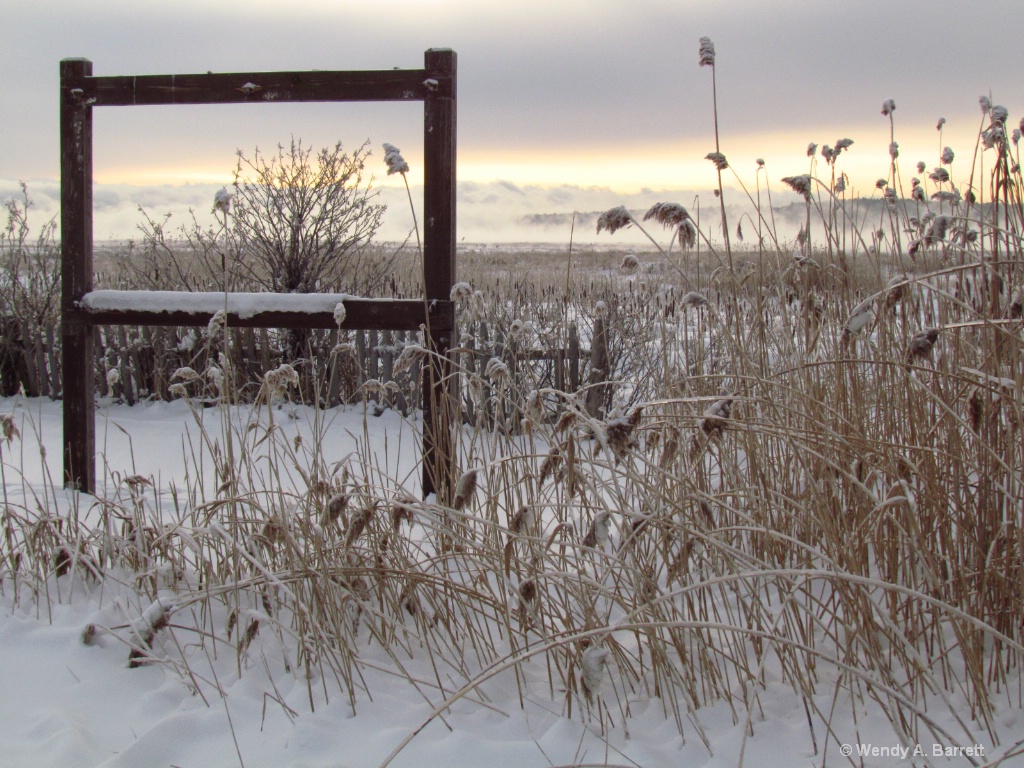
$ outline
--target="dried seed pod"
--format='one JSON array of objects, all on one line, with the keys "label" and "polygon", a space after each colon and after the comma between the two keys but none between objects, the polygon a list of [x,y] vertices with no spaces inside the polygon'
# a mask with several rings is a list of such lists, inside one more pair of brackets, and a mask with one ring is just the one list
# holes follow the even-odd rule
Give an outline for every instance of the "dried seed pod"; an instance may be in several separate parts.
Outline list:
[{"label": "dried seed pod", "polygon": [[460,511],[464,509],[475,493],[477,488],[477,481],[478,469],[472,469],[462,474],[457,484],[454,498],[452,504],[453,509]]},{"label": "dried seed pod", "polygon": [[671,425],[668,429],[664,439],[664,445],[662,455],[659,461],[659,469],[665,470],[673,464],[678,454],[680,438],[679,430],[675,427]]},{"label": "dried seed pod", "polygon": [[411,616],[415,617],[420,611],[420,603],[415,584],[411,583],[406,585],[401,594],[399,602],[403,609]]},{"label": "dried seed pod", "polygon": [[891,310],[909,294],[909,286],[907,282],[907,277],[903,275],[899,275],[892,278],[888,281],[885,302],[885,309]]},{"label": "dried seed pod", "polygon": [[610,519],[611,515],[606,511],[602,511],[594,518],[588,531],[582,542],[583,546],[593,548],[607,544],[610,539],[611,525]]},{"label": "dried seed pod", "polygon": [[850,339],[853,334],[857,333],[873,324],[875,319],[874,304],[873,299],[869,299],[862,302],[855,307],[847,321],[844,327],[842,338],[844,342]]},{"label": "dried seed pod", "polygon": [[558,469],[562,461],[562,457],[559,447],[554,447],[545,459],[541,466],[540,471],[539,484],[543,484],[547,478],[553,475]]},{"label": "dried seed pod", "polygon": [[594,696],[599,692],[606,668],[611,662],[611,654],[607,649],[591,645],[583,654],[581,680],[581,687],[587,702],[592,703]]},{"label": "dried seed pod", "polygon": [[346,536],[346,546],[350,546],[354,542],[361,536],[365,529],[372,519],[374,510],[371,506],[360,511],[352,517]]},{"label": "dried seed pod", "polygon": [[325,528],[332,524],[336,524],[342,517],[349,503],[349,496],[345,493],[339,493],[332,496],[322,511],[321,516],[321,526]]},{"label": "dried seed pod", "polygon": [[566,409],[562,413],[555,425],[554,429],[555,433],[560,433],[568,430],[576,419],[576,415],[574,411],[570,409]]},{"label": "dried seed pod", "polygon": [[1017,288],[1012,292],[1010,302],[1007,311],[1007,317],[1010,319],[1021,319],[1024,314],[1024,305],[1022,305],[1022,296],[1021,289]]},{"label": "dried seed pod", "polygon": [[698,499],[698,506],[706,521],[711,528],[715,528],[715,520],[710,505],[703,499]]},{"label": "dried seed pod", "polygon": [[240,641],[239,648],[239,654],[245,654],[252,641],[258,635],[260,623],[258,619],[252,619]]},{"label": "dried seed pod", "polygon": [[702,431],[710,437],[721,433],[727,426],[731,414],[734,398],[729,397],[718,401],[713,404],[704,412],[703,419],[700,426]]},{"label": "dried seed pod", "polygon": [[639,602],[648,603],[655,601],[660,594],[653,567],[647,566],[638,574],[639,584],[637,590],[637,597]]},{"label": "dried seed pod", "polygon": [[169,623],[169,617],[175,608],[175,604],[169,600],[158,599],[145,609],[140,617],[131,623],[129,643],[133,646],[129,656],[129,668],[136,668],[142,665],[146,655],[145,649],[151,648],[156,634],[162,629],[167,627]]},{"label": "dried seed pod", "polygon": [[975,433],[979,432],[981,426],[984,410],[984,400],[980,387],[973,387],[967,403],[968,417],[968,421],[972,429]]},{"label": "dried seed pod", "polygon": [[614,419],[608,422],[605,429],[605,434],[608,445],[617,459],[621,459],[629,449],[638,447],[632,434],[639,423],[643,408],[637,407],[625,418]]},{"label": "dried seed pod", "polygon": [[536,520],[536,512],[532,507],[522,506],[513,516],[509,523],[509,530],[516,535],[523,535],[529,532],[529,529],[533,527]]},{"label": "dried seed pod", "polygon": [[920,331],[913,336],[908,346],[906,354],[906,359],[908,366],[915,360],[929,357],[940,333],[940,329],[936,328],[927,328]]},{"label": "dried seed pod", "polygon": [[631,226],[633,222],[631,214],[626,210],[624,206],[618,206],[604,212],[599,216],[597,224],[597,234],[606,228],[609,234],[614,234],[617,230]]},{"label": "dried seed pod", "polygon": [[708,299],[702,294],[694,291],[690,291],[681,298],[679,303],[682,308],[686,308],[691,307],[696,308],[708,305]]},{"label": "dried seed pod", "polygon": [[396,535],[399,531],[403,521],[411,524],[414,519],[412,508],[417,502],[410,496],[403,492],[393,500],[388,510],[391,526]]},{"label": "dried seed pod", "polygon": [[517,590],[519,597],[519,603],[517,611],[517,618],[522,625],[526,624],[529,618],[531,612],[535,609],[539,594],[536,582],[532,579],[527,579],[520,584]]},{"label": "dried seed pod", "polygon": [[667,579],[669,584],[681,581],[683,576],[688,572],[689,566],[689,561],[695,549],[695,540],[689,538],[683,545],[679,552],[673,559],[667,570]]}]

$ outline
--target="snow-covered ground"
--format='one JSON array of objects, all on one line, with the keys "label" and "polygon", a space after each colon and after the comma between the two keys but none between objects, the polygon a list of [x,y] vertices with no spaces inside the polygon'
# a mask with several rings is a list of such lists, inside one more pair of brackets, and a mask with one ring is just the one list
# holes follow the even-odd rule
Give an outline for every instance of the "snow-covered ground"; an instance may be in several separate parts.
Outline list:
[{"label": "snow-covered ground", "polygon": [[[541,655],[521,661],[522,686],[496,661],[493,676],[459,696],[466,679],[451,661],[386,650],[364,633],[357,649],[360,675],[351,686],[316,674],[312,679],[288,662],[287,639],[266,628],[241,656],[232,645],[200,641],[196,633],[198,604],[179,594],[169,628],[157,633],[151,662],[130,668],[126,639],[145,608],[132,575],[121,571],[97,580],[75,572],[47,581],[39,600],[15,599],[10,579],[6,579],[0,601],[0,768],[71,768],[91,766],[212,768],[222,766],[316,768],[351,766],[553,766],[578,765],[788,768],[795,766],[1024,765],[1021,753],[1001,760],[1024,733],[1024,717],[1002,697],[995,702],[1000,745],[970,718],[968,708],[953,697],[954,712],[937,709],[932,715],[949,737],[941,739],[923,729],[900,738],[876,702],[837,693],[827,670],[809,702],[766,670],[765,685],[747,710],[725,703],[681,713],[682,736],[674,716],[612,665],[601,684],[602,715],[567,711],[565,691],[550,688]],[[111,469],[98,496],[125,498],[118,482],[130,474],[153,479],[159,488],[184,487],[193,447],[199,445],[196,420],[182,401],[135,406],[101,405],[96,425],[100,465]],[[61,474],[61,405],[47,400],[0,399],[0,414],[12,414],[21,437],[1,444],[5,502],[29,515],[43,508],[94,515],[89,497],[77,497],[54,484]],[[368,419],[359,407],[325,412],[322,448],[327,465],[356,452],[376,457],[381,472],[415,490],[419,443],[412,427],[391,411]],[[276,411],[279,428],[293,444],[297,434],[312,440],[311,410]],[[202,412],[216,433],[220,410]],[[819,715],[831,719],[830,733]]]}]

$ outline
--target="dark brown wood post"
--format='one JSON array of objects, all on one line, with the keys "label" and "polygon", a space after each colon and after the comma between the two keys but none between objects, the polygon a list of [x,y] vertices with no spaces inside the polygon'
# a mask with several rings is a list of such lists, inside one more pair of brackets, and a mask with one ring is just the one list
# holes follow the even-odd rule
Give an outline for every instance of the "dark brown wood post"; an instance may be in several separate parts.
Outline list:
[{"label": "dark brown wood post", "polygon": [[92,63],[87,59],[73,58],[60,61],[61,220],[62,266],[62,343],[64,458],[64,483],[88,494],[95,491],[95,463],[94,398],[95,394],[94,327],[86,320],[74,319],[75,302],[92,289],[93,269],[92,108],[84,92],[76,83],[92,75]]},{"label": "dark brown wood post", "polygon": [[[439,88],[436,82],[424,103],[424,230],[425,294],[427,302],[449,301],[456,274],[456,84],[457,58],[455,52],[447,49],[431,49],[425,52],[425,67],[429,78],[450,80],[450,88]],[[430,363],[423,367],[424,385],[424,444],[423,489],[425,495],[436,491],[439,503],[451,503],[454,484],[453,426],[457,421],[454,381],[449,351],[455,344],[457,329],[453,319],[450,330],[436,330],[428,325],[427,346],[431,354]]]}]

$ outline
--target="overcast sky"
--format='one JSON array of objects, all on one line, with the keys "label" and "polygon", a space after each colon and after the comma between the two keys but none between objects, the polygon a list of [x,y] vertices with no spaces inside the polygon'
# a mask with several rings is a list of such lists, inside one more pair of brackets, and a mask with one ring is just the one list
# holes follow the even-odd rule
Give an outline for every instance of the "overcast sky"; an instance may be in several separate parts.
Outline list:
[{"label": "overcast sky", "polygon": [[[939,116],[947,118],[942,139],[968,165],[981,119],[977,98],[984,93],[1009,109],[1012,126],[1023,114],[1024,6],[1019,0],[896,0],[736,2],[725,0],[516,0],[380,0],[358,3],[335,0],[252,0],[35,2],[7,3],[0,38],[4,77],[0,81],[0,197],[27,180],[42,212],[50,211],[59,176],[58,63],[64,57],[88,57],[97,75],[326,69],[420,68],[427,47],[449,47],[459,54],[459,233],[471,240],[509,239],[514,215],[571,213],[591,206],[686,195],[675,200],[689,206],[698,192],[709,207],[716,173],[703,156],[714,149],[711,70],[697,65],[698,38],[707,34],[715,44],[721,148],[745,184],[754,189],[757,157],[767,162],[768,180],[782,198],[780,177],[808,172],[807,143],[830,144],[846,136],[856,142],[840,162],[858,190],[871,195],[874,180],[888,171],[889,122],[879,113],[884,99],[896,100],[895,129],[906,180],[919,159],[937,166]],[[162,209],[209,208],[210,190],[230,181],[236,149],[270,148],[295,136],[312,146],[370,144],[379,160],[383,141],[398,145],[415,171],[422,166],[422,105],[290,105],[265,106],[108,108],[95,110],[96,238],[129,235],[140,203]],[[536,237],[557,240],[569,235],[555,230]],[[377,181],[391,186],[381,161]]]}]

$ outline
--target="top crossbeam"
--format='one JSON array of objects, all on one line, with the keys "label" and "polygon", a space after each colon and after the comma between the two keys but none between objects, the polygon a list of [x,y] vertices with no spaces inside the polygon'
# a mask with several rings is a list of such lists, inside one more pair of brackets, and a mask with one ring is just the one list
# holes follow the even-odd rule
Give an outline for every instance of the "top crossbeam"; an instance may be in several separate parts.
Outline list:
[{"label": "top crossbeam", "polygon": [[230,104],[294,102],[345,102],[424,101],[431,97],[452,98],[454,85],[452,75],[443,71],[394,69],[389,70],[181,74],[173,75],[100,76],[81,76],[70,79],[64,84],[74,101],[92,106],[116,106]]}]

